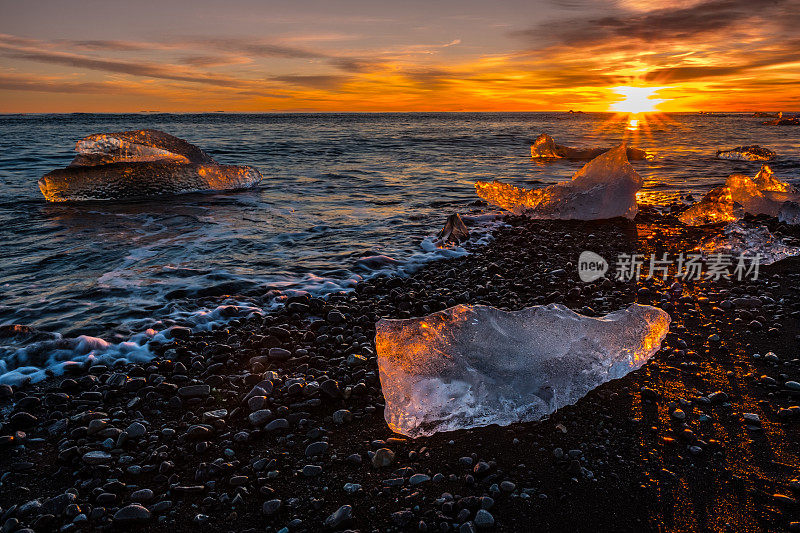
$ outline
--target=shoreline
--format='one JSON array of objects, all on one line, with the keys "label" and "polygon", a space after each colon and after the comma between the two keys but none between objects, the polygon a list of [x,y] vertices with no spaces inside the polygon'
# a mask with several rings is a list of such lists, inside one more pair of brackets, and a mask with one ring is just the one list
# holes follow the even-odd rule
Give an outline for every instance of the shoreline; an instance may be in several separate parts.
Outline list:
[{"label": "shoreline", "polygon": [[[0,526],[11,520],[37,530],[137,527],[158,531],[210,528],[241,531],[314,531],[322,529],[459,531],[580,530],[726,530],[725,519],[740,531],[785,530],[799,518],[796,502],[800,408],[792,410],[800,395],[784,383],[800,380],[800,367],[793,353],[800,330],[795,271],[787,260],[762,269],[763,279],[744,282],[685,282],[682,295],[660,280],[580,282],[575,265],[581,250],[592,250],[608,260],[620,253],[673,253],[697,242],[708,230],[685,227],[645,209],[635,219],[588,222],[535,220],[508,216],[489,244],[474,249],[470,255],[428,263],[407,277],[375,277],[357,284],[354,292],[321,298],[294,297],[264,319],[234,320],[221,330],[197,333],[160,348],[152,362],[111,369],[98,365],[81,374],[46,381],[0,399],[0,408],[15,406],[0,430],[2,436],[24,430],[26,438],[0,442]],[[508,309],[558,302],[586,315],[599,316],[637,302],[662,306],[674,320],[661,350],[640,370],[598,388],[578,402],[539,422],[463,430],[412,440],[391,433],[383,419],[383,405],[374,354],[374,324],[378,317],[405,318],[419,316],[461,303],[482,304]],[[393,460],[388,467],[374,467],[370,453],[382,448],[393,450]],[[321,454],[306,455],[307,446],[321,442]],[[49,480],[35,475],[45,468],[53,472]],[[742,417],[742,413],[758,413],[758,422]],[[57,496],[75,488],[76,496]]]}]

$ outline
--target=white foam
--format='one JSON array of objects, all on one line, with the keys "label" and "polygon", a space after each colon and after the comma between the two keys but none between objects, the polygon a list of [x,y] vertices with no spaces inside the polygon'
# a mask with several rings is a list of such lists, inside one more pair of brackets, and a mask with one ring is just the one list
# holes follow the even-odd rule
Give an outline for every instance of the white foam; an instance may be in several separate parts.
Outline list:
[{"label": "white foam", "polygon": [[[168,325],[159,330],[149,328],[133,335],[123,342],[112,343],[100,338],[82,335],[76,338],[65,338],[55,333],[52,338],[16,347],[0,348],[0,384],[19,385],[27,381],[33,383],[41,381],[50,376],[63,375],[69,367],[77,365],[85,366],[104,364],[111,367],[123,363],[144,363],[156,356],[151,349],[151,343],[173,343],[170,331],[173,325],[188,327],[194,332],[209,331],[223,326],[232,319],[261,316],[282,305],[289,297],[304,295],[323,297],[331,293],[352,291],[360,281],[383,274],[408,275],[428,262],[446,258],[461,257],[469,253],[464,247],[437,242],[433,234],[422,239],[419,250],[402,262],[385,256],[384,260],[362,262],[362,266],[370,264],[377,268],[367,268],[364,275],[353,273],[342,279],[328,278],[309,273],[299,278],[288,277],[267,282],[266,298],[259,302],[228,298],[215,307],[206,307],[190,311],[179,309],[171,310],[160,322]],[[98,284],[105,287],[128,288],[139,286],[141,282],[128,274],[129,267],[156,254],[152,248],[146,246],[129,253],[121,267],[113,269],[100,277]],[[462,217],[469,226],[472,236],[471,242],[477,245],[488,243],[495,228],[504,224],[499,213]]]}]

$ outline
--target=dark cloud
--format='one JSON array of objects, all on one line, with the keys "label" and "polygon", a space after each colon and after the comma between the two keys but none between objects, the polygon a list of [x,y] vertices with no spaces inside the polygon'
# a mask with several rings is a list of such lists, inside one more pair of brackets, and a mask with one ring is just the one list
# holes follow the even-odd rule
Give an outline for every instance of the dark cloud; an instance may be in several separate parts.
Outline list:
[{"label": "dark cloud", "polygon": [[704,34],[726,30],[734,30],[751,21],[773,22],[785,28],[795,27],[800,9],[800,0],[712,0],[687,7],[659,9],[639,14],[626,12],[599,17],[589,17],[551,21],[526,30],[512,32],[512,36],[525,38],[540,45],[559,44],[577,46],[608,41],[635,40],[641,43],[693,41]]},{"label": "dark cloud", "polygon": [[233,78],[203,73],[183,73],[167,64],[136,62],[96,58],[67,53],[31,49],[9,48],[0,44],[0,55],[11,58],[107,72],[178,81],[206,84],[225,87],[236,87],[241,85],[241,81]]},{"label": "dark cloud", "polygon": [[216,67],[240,64],[249,62],[249,58],[240,56],[226,55],[190,55],[180,59],[181,63],[197,67]]},{"label": "dark cloud", "polygon": [[138,51],[152,48],[153,46],[147,43],[129,41],[109,40],[74,40],[70,41],[57,41],[68,45],[73,48],[90,51],[118,51],[122,52],[133,51]]}]

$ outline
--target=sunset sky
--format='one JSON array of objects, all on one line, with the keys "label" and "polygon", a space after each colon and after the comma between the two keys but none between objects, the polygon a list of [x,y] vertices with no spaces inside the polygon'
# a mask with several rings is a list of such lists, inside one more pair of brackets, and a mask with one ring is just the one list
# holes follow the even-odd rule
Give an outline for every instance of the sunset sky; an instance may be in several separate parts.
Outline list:
[{"label": "sunset sky", "polygon": [[661,87],[654,93],[661,111],[800,110],[800,0],[543,0],[509,1],[437,0],[390,2],[370,1],[206,1],[14,1],[0,0],[0,112],[275,111],[482,111],[565,110],[607,111],[622,98],[613,87]]}]

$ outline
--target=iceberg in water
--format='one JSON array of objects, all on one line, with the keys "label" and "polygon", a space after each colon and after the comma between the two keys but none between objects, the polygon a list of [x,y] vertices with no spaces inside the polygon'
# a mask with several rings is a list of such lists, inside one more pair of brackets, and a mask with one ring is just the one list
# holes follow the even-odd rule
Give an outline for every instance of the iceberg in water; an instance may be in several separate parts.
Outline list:
[{"label": "iceberg in water", "polygon": [[701,200],[679,215],[681,222],[688,225],[701,225],[733,221],[742,217],[743,211],[753,215],[764,214],[775,217],[779,215],[785,204],[800,201],[800,195],[793,186],[776,178],[770,167],[765,164],[754,178],[738,174],[731,175],[726,181],[725,185],[714,189],[705,195]]},{"label": "iceberg in water", "polygon": [[767,161],[772,159],[777,156],[774,151],[755,145],[750,145],[748,146],[742,146],[729,150],[724,150],[717,151],[716,157],[720,159],[752,161]]},{"label": "iceberg in water", "polygon": [[530,190],[519,188],[500,182],[477,182],[475,186],[478,195],[486,201],[519,215],[523,214],[535,218],[589,220],[621,217],[633,218],[637,212],[636,193],[642,187],[643,181],[627,159],[625,145],[623,144],[591,160],[577,172],[570,181],[558,183],[544,188]]},{"label": "iceberg in water", "polygon": [[376,325],[377,360],[385,402],[385,419],[393,431],[412,437],[494,424],[502,425],[538,420],[564,406],[576,402],[597,386],[640,368],[658,349],[669,328],[670,316],[661,309],[637,304],[599,318],[583,316],[561,305],[549,304],[510,312],[482,305],[460,305],[420,318],[397,320],[382,319]]},{"label": "iceberg in water", "polygon": [[[613,148],[598,148],[584,149],[574,148],[556,144],[552,137],[547,134],[541,134],[534,142],[531,147],[531,157],[536,158],[560,158],[584,160],[590,160],[612,149]],[[627,148],[627,156],[629,160],[646,159],[648,154],[643,150],[632,148]]]},{"label": "iceberg in water", "polygon": [[227,190],[248,188],[258,184],[262,178],[258,170],[247,166],[221,165],[197,147],[183,140],[160,131],[146,129],[126,132],[90,135],[78,141],[75,148],[78,154],[68,167],[51,171],[43,176],[38,183],[42,193],[48,201],[55,202],[83,200],[103,200],[144,198],[162,195],[215,190]]}]

